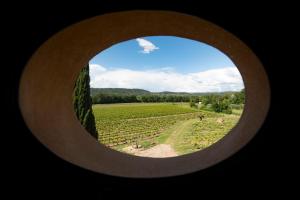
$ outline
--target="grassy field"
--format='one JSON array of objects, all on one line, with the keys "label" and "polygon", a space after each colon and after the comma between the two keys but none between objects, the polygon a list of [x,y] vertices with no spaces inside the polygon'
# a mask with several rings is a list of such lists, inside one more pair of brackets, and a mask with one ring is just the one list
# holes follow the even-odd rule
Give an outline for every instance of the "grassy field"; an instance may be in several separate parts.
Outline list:
[{"label": "grassy field", "polygon": [[[125,147],[131,145],[137,145],[144,149],[150,148],[159,144],[168,144],[180,155],[197,151],[207,147],[214,143],[226,135],[230,129],[234,127],[239,120],[242,110],[237,110],[231,114],[223,114],[212,112],[193,109],[186,103],[127,103],[122,104],[104,104],[94,105],[93,109],[96,120],[96,125],[99,135],[99,141],[103,144],[120,151]],[[205,115],[201,121],[198,115]]]}]

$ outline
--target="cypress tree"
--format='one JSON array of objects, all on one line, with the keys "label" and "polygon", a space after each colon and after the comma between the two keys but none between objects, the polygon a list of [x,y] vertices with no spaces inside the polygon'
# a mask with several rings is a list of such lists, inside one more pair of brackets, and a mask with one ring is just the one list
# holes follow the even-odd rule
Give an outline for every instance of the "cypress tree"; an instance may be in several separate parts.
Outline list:
[{"label": "cypress tree", "polygon": [[89,70],[89,65],[88,65],[81,70],[76,82],[75,85],[73,96],[73,103],[75,112],[78,119],[83,126],[91,135],[97,139],[98,139],[98,135],[97,130],[95,124],[95,120],[94,115],[92,109],[92,100],[90,96],[90,88],[89,81],[90,83]]}]

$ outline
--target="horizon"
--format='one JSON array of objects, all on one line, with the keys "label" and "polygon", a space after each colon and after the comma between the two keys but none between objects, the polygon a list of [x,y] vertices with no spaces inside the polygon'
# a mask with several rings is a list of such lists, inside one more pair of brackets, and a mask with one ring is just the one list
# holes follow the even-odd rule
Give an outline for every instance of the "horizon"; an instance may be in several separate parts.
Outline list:
[{"label": "horizon", "polygon": [[235,91],[241,91],[244,87],[243,81],[239,71],[230,58],[219,50],[207,44],[189,39],[172,36],[151,36],[149,37],[138,38],[118,43],[104,50],[91,59],[89,63],[90,69],[90,84],[92,88],[116,88],[143,89],[154,93],[163,91],[172,92],[201,93]]},{"label": "horizon", "polygon": [[176,92],[168,91],[152,92],[151,91],[139,88],[95,88],[91,87],[90,89],[118,89],[133,90],[142,90],[152,93],[162,93],[166,92],[175,93],[186,93],[190,94],[197,93],[227,93],[236,92],[240,92],[244,89],[246,88],[244,88],[240,89],[242,90],[237,91],[227,90],[229,91],[215,92],[190,92],[180,91]]}]

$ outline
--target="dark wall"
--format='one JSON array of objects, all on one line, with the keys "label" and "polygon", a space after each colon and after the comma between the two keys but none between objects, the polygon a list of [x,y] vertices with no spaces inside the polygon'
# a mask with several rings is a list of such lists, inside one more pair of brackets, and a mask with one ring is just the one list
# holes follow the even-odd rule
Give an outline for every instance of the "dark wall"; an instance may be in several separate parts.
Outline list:
[{"label": "dark wall", "polygon": [[[86,199],[99,199],[103,197],[113,197],[117,195],[124,195],[131,198],[159,197],[162,193],[169,197],[175,194],[182,194],[186,197],[192,195],[197,199],[208,195],[212,197],[216,195],[233,196],[238,196],[237,190],[248,196],[256,195],[261,192],[265,194],[279,194],[282,190],[282,185],[290,183],[284,178],[290,178],[286,166],[288,155],[283,152],[283,134],[290,133],[289,127],[282,127],[285,121],[282,92],[290,92],[282,83],[292,84],[293,80],[283,75],[283,67],[288,71],[290,67],[282,57],[286,53],[283,49],[286,44],[283,34],[288,33],[292,28],[288,22],[292,15],[291,7],[274,3],[266,4],[242,1],[238,4],[229,4],[214,2],[201,3],[201,1],[184,1],[167,3],[148,1],[114,3],[110,1],[95,1],[80,3],[65,3],[50,1],[40,1],[40,3],[31,4],[27,2],[12,4],[1,7],[7,12],[2,12],[2,31],[4,42],[4,59],[8,63],[1,67],[6,68],[4,89],[7,100],[5,108],[10,108],[6,118],[10,120],[3,124],[7,131],[3,131],[4,136],[9,136],[5,143],[4,157],[7,161],[5,165],[8,177],[5,181],[5,186],[14,192],[8,192],[12,196],[17,195],[24,198],[31,197],[65,197],[70,198],[82,196]],[[19,110],[17,101],[19,78],[26,63],[35,50],[48,38],[63,28],[84,19],[103,13],[133,9],[153,9],[178,11],[204,18],[230,31],[246,43],[253,50],[263,63],[270,79],[272,94],[271,110],[264,124],[257,135],[247,146],[230,158],[208,169],[195,173],[177,177],[147,180],[112,177],[91,172],[68,163],[57,157],[36,140],[24,123]],[[283,177],[284,181],[280,181]]]}]

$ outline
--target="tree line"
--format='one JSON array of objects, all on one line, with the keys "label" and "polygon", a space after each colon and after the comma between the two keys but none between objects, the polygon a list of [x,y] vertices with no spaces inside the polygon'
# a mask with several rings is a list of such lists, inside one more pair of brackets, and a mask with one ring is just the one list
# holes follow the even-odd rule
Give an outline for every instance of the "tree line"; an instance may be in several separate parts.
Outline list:
[{"label": "tree line", "polygon": [[[230,114],[232,113],[232,109],[236,108],[237,109],[241,109],[243,106],[245,102],[245,90],[243,89],[239,92],[238,92],[230,94],[218,95],[214,94],[190,98],[190,106],[193,107],[197,108],[201,107],[203,109],[210,110],[216,112],[220,112]],[[198,103],[201,102],[200,104]]]},{"label": "tree line", "polygon": [[191,95],[193,94],[188,95],[184,94],[185,95],[171,94],[159,94],[155,93],[138,95],[120,94],[111,94],[99,93],[93,96],[92,97],[92,104],[99,104],[122,103],[133,103],[164,102],[189,102],[191,107],[196,108],[200,108],[217,112],[221,112],[231,114],[233,108],[241,109],[245,101],[245,91],[244,89],[239,92],[223,93],[219,94],[199,95]]},{"label": "tree line", "polygon": [[93,96],[92,99],[93,104],[100,104],[119,103],[126,103],[145,102],[189,102],[191,97],[187,95],[171,95],[155,94],[135,95],[129,95],[109,94],[104,94],[100,93]]}]

